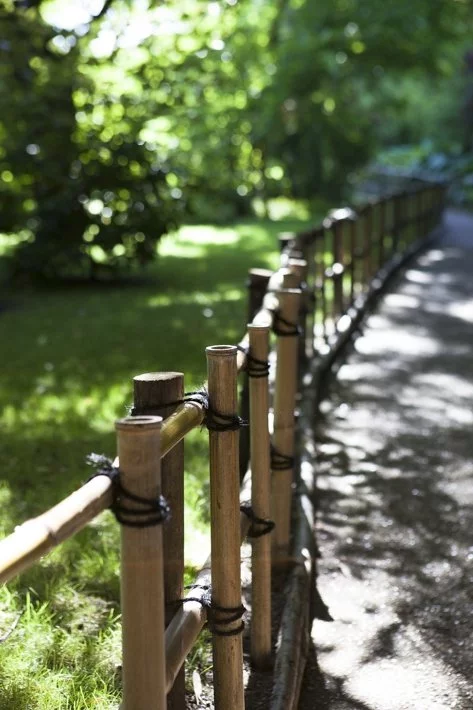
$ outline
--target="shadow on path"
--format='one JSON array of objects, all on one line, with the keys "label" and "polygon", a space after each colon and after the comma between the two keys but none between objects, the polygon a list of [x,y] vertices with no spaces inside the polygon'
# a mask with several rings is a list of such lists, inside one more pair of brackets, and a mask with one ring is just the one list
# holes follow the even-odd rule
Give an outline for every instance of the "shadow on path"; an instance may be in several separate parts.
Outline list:
[{"label": "shadow on path", "polygon": [[335,621],[330,624],[314,621],[312,637],[314,645],[306,673],[300,706],[301,710],[444,710],[473,708],[473,620],[470,612],[473,593],[473,447],[472,443],[473,407],[473,218],[451,211],[447,216],[447,232],[443,239],[411,263],[365,323],[362,333],[339,370],[317,426],[318,514],[317,535],[322,557],[319,566],[318,587]]}]

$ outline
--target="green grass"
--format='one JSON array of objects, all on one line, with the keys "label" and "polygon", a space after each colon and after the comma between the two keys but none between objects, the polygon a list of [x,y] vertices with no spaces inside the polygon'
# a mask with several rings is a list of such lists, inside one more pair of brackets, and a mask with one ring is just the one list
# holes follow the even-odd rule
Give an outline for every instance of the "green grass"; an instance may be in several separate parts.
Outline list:
[{"label": "green grass", "polygon": [[[0,380],[0,535],[8,535],[16,525],[46,510],[79,486],[90,475],[83,460],[91,451],[115,454],[114,419],[125,415],[132,398],[132,376],[149,371],[181,370],[185,373],[187,390],[197,387],[206,378],[205,346],[239,341],[246,323],[245,279],[249,267],[274,267],[277,262],[277,232],[307,228],[307,223],[286,220],[278,223],[267,221],[240,223],[234,228],[188,227],[161,242],[159,259],[142,281],[119,285],[33,289],[0,296],[8,307],[0,313],[2,374]],[[118,526],[109,512],[103,513],[85,529],[0,591],[0,636],[7,633],[21,613],[17,627],[0,646],[0,709],[7,710],[116,708],[120,695],[120,650]],[[207,443],[204,431],[195,431],[186,440],[186,494],[187,556],[193,564],[207,534]]]}]

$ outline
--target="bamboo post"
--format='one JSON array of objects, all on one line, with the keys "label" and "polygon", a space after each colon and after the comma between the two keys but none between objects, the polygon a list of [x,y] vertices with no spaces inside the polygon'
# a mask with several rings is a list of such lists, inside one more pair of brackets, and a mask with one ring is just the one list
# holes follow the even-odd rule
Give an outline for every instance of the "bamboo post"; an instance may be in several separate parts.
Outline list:
[{"label": "bamboo post", "polygon": [[357,247],[356,243],[357,217],[354,213],[350,221],[349,226],[349,239],[350,261],[350,304],[353,304],[355,292],[356,274],[356,265]]},{"label": "bamboo post", "polygon": [[379,240],[378,263],[378,269],[381,269],[383,267],[385,258],[385,250],[386,228],[386,199],[381,199],[379,203]]},{"label": "bamboo post", "polygon": [[[276,524],[272,537],[274,558],[280,562],[284,561],[288,554],[290,531],[292,488],[294,467],[293,463],[294,453],[294,412],[298,378],[298,340],[293,328],[281,322],[279,326],[281,334],[287,331],[288,335],[278,335],[277,344],[276,377],[274,399],[274,430],[273,441],[275,453],[272,464],[273,489],[272,494],[272,518]],[[301,291],[296,288],[278,291],[280,316],[287,322],[296,325],[298,316]],[[278,454],[287,461],[275,462]]]},{"label": "bamboo post", "polygon": [[[325,238],[323,225],[317,231],[314,238],[314,259],[315,263],[314,278],[314,330],[320,330],[320,336],[325,338],[326,334],[326,321],[327,311],[325,289]],[[318,319],[320,322],[320,328],[317,328]]]},{"label": "bamboo post", "polygon": [[[250,377],[250,421],[252,501],[253,513],[258,517],[265,520],[269,519],[271,514],[270,440],[268,426],[269,395],[267,377]],[[251,659],[254,666],[260,669],[268,668],[271,664],[271,538],[269,533],[252,539],[252,606],[251,643]],[[269,327],[248,325],[251,355],[259,360],[267,362],[269,354]]]},{"label": "bamboo post", "polygon": [[[162,525],[139,527],[121,526],[121,587],[123,666],[123,710],[166,710],[164,633],[164,606],[162,540]],[[160,469],[160,431],[162,419],[158,417],[130,417],[116,422],[121,483],[131,493],[147,499],[157,499],[161,492]],[[129,509],[143,510],[143,505],[128,499],[126,505]]]},{"label": "bamboo post", "polygon": [[304,259],[289,258],[288,265],[295,277],[293,284],[288,283],[284,280],[284,287],[288,288],[292,287],[301,289],[301,295],[298,321],[301,330],[299,340],[299,357],[301,363],[305,362],[307,354],[306,349],[307,317],[309,310],[309,293],[307,283],[308,262]]},{"label": "bamboo post", "polygon": [[344,311],[343,282],[344,272],[344,256],[343,233],[343,220],[335,220],[333,227],[333,256],[334,260],[332,265],[334,294],[333,295],[333,305],[334,323],[341,316]]},{"label": "bamboo post", "polygon": [[[251,323],[255,315],[261,308],[268,284],[273,272],[263,269],[251,269],[248,274],[247,286],[248,290],[248,317],[247,322]],[[239,448],[239,459],[240,481],[242,481],[246,473],[250,457],[250,451],[249,432],[248,428],[244,428],[240,433]],[[249,383],[247,373],[243,372],[240,400],[240,414],[243,419],[248,421],[250,416],[249,409]]]},{"label": "bamboo post", "polygon": [[308,237],[306,242],[305,253],[307,264],[307,287],[308,291],[307,296],[306,333],[305,351],[306,357],[310,360],[314,355],[314,344],[316,317],[315,307],[316,305],[316,289],[317,285],[316,270],[316,237],[314,231]]},{"label": "bamboo post", "polygon": [[[172,518],[163,530],[164,581],[165,615],[166,627],[170,622],[176,608],[175,603],[183,598],[184,554],[184,441],[180,441],[162,460],[161,465],[162,493],[172,511]],[[165,418],[173,413],[184,394],[184,374],[179,372],[166,372],[164,373],[147,373],[134,377],[134,415],[147,414],[159,415]],[[167,697],[167,710],[185,710],[185,672],[183,667],[178,675],[171,691]]]},{"label": "bamboo post", "polygon": [[[214,692],[215,710],[244,710],[242,637],[240,617],[227,623],[241,606],[240,535],[238,442],[238,430],[219,431],[211,429],[209,433],[210,453],[211,549],[212,595],[214,635],[213,641]],[[209,405],[212,411],[224,416],[234,416],[237,410],[237,349],[233,346],[222,345],[207,347]]]},{"label": "bamboo post", "polygon": [[372,277],[372,235],[373,213],[373,208],[371,204],[368,204],[364,213],[364,239],[363,284],[367,287]]}]

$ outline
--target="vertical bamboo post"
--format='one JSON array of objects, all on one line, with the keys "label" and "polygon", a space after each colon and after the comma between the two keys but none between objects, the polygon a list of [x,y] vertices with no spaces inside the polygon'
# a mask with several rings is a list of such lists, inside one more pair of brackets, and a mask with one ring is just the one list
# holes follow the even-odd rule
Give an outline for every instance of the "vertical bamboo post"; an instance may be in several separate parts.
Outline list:
[{"label": "vertical bamboo post", "polygon": [[[162,537],[161,525],[144,527],[121,526],[121,590],[123,663],[123,710],[166,710],[165,650],[164,645],[164,607]],[[160,470],[160,430],[162,421],[161,417],[130,417],[116,422],[121,483],[130,492],[146,499],[157,499],[161,491]],[[139,503],[127,500],[126,504],[129,509],[143,509]]]},{"label": "vertical bamboo post", "polygon": [[386,201],[383,197],[379,203],[380,216],[379,217],[379,240],[378,263],[378,269],[381,269],[383,267],[385,258],[385,250],[386,228]]},{"label": "vertical bamboo post", "polygon": [[364,268],[363,283],[367,287],[372,277],[372,236],[373,214],[373,208],[371,204],[368,204],[364,213]]},{"label": "vertical bamboo post", "polygon": [[[287,465],[278,466],[274,461],[272,467],[273,488],[272,493],[272,518],[276,525],[272,536],[274,558],[282,563],[287,556],[289,545],[293,477],[294,469],[293,461],[295,448],[294,443],[294,431],[295,425],[294,412],[298,378],[298,339],[292,328],[282,323],[279,326],[281,333],[287,331],[288,335],[278,335],[277,342],[276,377],[274,399],[274,428],[273,441],[276,457],[278,453],[287,459]],[[297,289],[278,290],[280,316],[289,323],[296,325],[298,316],[301,291]]]},{"label": "vertical bamboo post", "polygon": [[300,259],[290,258],[288,262],[288,266],[295,275],[294,284],[287,283],[287,277],[284,278],[284,288],[290,288],[292,287],[301,289],[301,295],[298,322],[301,330],[299,340],[299,358],[301,363],[306,362],[306,344],[307,316],[309,309],[309,293],[307,283],[307,277],[308,265],[306,259]]},{"label": "vertical bamboo post", "polygon": [[343,280],[344,276],[344,255],[343,232],[343,220],[336,220],[333,224],[333,252],[334,262],[332,266],[333,275],[334,301],[334,306],[333,310],[334,316],[334,323],[343,314],[344,310]]},{"label": "vertical bamboo post", "polygon": [[[213,640],[214,692],[215,710],[244,710],[242,634],[220,635],[219,630],[227,634],[238,630],[241,624],[240,618],[228,624],[229,614],[218,609],[236,610],[241,604],[239,480],[238,447],[238,430],[219,431],[209,430],[210,456],[211,549],[212,600],[215,630]],[[207,347],[209,405],[212,411],[225,416],[235,415],[237,408],[237,349],[233,346],[222,345]]]},{"label": "vertical bamboo post", "polygon": [[357,246],[356,242],[357,222],[358,218],[354,212],[349,224],[349,238],[350,260],[350,304],[353,304],[355,292],[356,273]]},{"label": "vertical bamboo post", "polygon": [[[248,290],[248,315],[247,322],[251,323],[255,315],[261,308],[271,275],[273,271],[262,269],[251,269],[248,274],[247,286]],[[240,433],[239,446],[239,458],[240,480],[242,481],[246,473],[250,457],[250,438],[249,429],[245,427]],[[249,406],[249,382],[247,373],[245,371],[242,375],[242,381],[240,399],[240,414],[243,419],[248,421],[250,417]]]},{"label": "vertical bamboo post", "polygon": [[324,231],[323,257],[324,269],[324,281],[323,285],[324,291],[325,311],[326,309],[324,329],[326,341],[334,330],[329,325],[333,326],[332,320],[330,316],[333,312],[333,291],[332,270],[331,266],[333,262],[333,236],[330,219],[325,219],[323,223]]},{"label": "vertical bamboo post", "polygon": [[316,328],[318,319],[320,320],[320,336],[326,338],[326,324],[327,310],[325,290],[325,235],[323,225],[317,231],[314,238],[314,249],[315,271],[314,292],[315,296],[314,309],[314,329]]},{"label": "vertical bamboo post", "polygon": [[401,194],[393,195],[393,241],[392,248],[393,254],[397,253],[399,249],[399,245],[401,236],[402,224],[402,203],[401,205],[402,198]]},{"label": "vertical bamboo post", "polygon": [[[166,626],[168,625],[176,609],[175,603],[183,597],[184,555],[184,441],[180,441],[162,460],[161,465],[162,493],[172,510],[172,518],[163,530],[164,581],[165,613]],[[163,373],[147,373],[134,377],[134,404],[133,415],[152,414],[165,418],[171,415],[184,394],[184,374],[177,372],[167,372]],[[167,698],[167,710],[185,710],[185,671],[183,667],[179,673]]]},{"label": "vertical bamboo post", "polygon": [[307,238],[305,252],[307,264],[307,287],[308,291],[307,296],[306,333],[305,351],[306,355],[309,360],[314,356],[314,342],[316,318],[316,314],[315,310],[316,304],[316,290],[317,286],[316,269],[316,250],[315,233],[311,232]]},{"label": "vertical bamboo post", "polygon": [[[268,426],[269,395],[267,377],[251,377],[250,382],[250,425],[252,488],[252,508],[255,515],[264,520],[269,519],[271,514],[270,440]],[[252,539],[252,606],[251,643],[251,659],[254,666],[261,669],[269,668],[271,661],[271,538],[269,533]],[[259,360],[267,362],[269,354],[269,331],[267,327],[248,324],[250,354]]]}]

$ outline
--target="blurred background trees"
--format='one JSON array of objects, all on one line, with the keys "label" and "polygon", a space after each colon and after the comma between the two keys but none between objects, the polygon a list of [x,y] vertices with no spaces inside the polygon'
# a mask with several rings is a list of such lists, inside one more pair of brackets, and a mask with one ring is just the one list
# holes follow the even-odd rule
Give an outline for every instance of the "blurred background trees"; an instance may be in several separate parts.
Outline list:
[{"label": "blurred background trees", "polygon": [[[263,210],[271,198],[283,196],[310,202],[322,198],[336,203],[348,197],[355,172],[381,152],[396,163],[444,157],[444,167],[452,154],[465,161],[473,137],[471,52],[472,4],[469,0],[413,0],[387,4],[371,0],[166,0],[0,0],[0,233],[14,235],[18,244],[13,253],[16,271],[51,276],[97,276],[154,258],[159,237],[185,220],[225,221]],[[394,147],[407,144],[422,144],[409,152]]]}]

